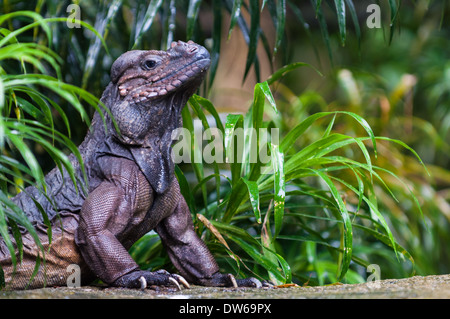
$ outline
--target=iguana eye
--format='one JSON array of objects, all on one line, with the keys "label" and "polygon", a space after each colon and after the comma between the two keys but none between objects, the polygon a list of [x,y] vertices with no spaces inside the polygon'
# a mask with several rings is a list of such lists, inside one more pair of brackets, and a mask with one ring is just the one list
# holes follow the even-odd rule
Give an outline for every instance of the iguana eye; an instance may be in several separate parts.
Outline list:
[{"label": "iguana eye", "polygon": [[158,61],[152,60],[147,60],[143,62],[143,66],[142,64],[144,70],[150,70],[154,68],[156,66],[157,62]]}]

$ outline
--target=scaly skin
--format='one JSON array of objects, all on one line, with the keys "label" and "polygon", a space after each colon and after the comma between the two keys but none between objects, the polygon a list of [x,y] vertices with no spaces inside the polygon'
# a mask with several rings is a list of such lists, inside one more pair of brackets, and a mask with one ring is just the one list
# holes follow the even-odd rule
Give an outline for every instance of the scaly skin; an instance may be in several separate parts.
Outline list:
[{"label": "scaly skin", "polygon": [[[111,118],[106,116],[106,133],[99,113],[95,114],[89,131],[79,149],[86,167],[87,185],[83,188],[83,174],[74,156],[70,157],[79,182],[77,191],[67,174],[63,174],[56,168],[46,176],[48,191],[46,196],[31,186],[12,199],[35,225],[44,249],[40,250],[30,234],[23,232],[23,260],[14,272],[10,253],[4,242],[0,238],[0,264],[4,272],[7,289],[19,289],[66,285],[69,274],[67,267],[71,264],[77,264],[81,270],[81,283],[85,284],[97,278],[112,286],[132,288],[143,288],[153,285],[188,285],[187,281],[197,284],[212,286],[230,286],[235,285],[260,287],[261,283],[253,278],[235,280],[233,276],[220,273],[218,265],[205,245],[194,232],[190,213],[173,172],[173,163],[170,156],[172,130],[181,125],[181,110],[189,98],[198,88],[210,64],[209,54],[204,48],[190,41],[186,42],[173,42],[169,51],[127,51],[115,61],[111,70],[111,81],[102,96],[102,101],[111,111],[117,123],[120,133],[115,130]],[[139,238],[152,229],[158,233],[173,263],[181,275],[170,274],[164,271],[153,272],[140,270],[127,251]],[[52,223],[52,240],[50,245],[41,214],[30,197],[34,198],[46,211]],[[45,252],[45,263],[41,262],[38,274],[30,281],[38,255],[42,258]]]}]

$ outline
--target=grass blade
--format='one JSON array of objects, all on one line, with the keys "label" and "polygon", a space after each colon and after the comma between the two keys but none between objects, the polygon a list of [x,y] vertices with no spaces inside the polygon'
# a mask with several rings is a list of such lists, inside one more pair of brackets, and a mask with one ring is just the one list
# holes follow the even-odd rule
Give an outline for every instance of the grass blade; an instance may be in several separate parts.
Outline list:
[{"label": "grass blade", "polygon": [[211,57],[211,64],[209,74],[209,87],[211,87],[213,83],[216,73],[219,61],[221,44],[221,40],[222,36],[221,37],[222,25],[222,6],[220,0],[213,0],[213,13],[214,17],[213,28],[212,32],[213,44],[212,49],[210,53]]},{"label": "grass blade", "polygon": [[23,141],[22,139],[13,133],[8,130],[6,134],[11,141],[19,151],[22,157],[25,161],[30,169],[33,177],[40,186],[44,189],[46,189],[46,185],[43,172],[34,155],[29,148]]},{"label": "grass blade", "polygon": [[175,175],[178,181],[180,186],[180,190],[191,212],[195,212],[196,211],[195,206],[195,201],[191,191],[191,188],[183,172],[179,167],[178,165],[175,165]]},{"label": "grass blade", "polygon": [[[5,216],[3,208],[3,205],[0,205],[0,234],[2,239],[9,251],[13,268],[13,272],[17,271],[16,270],[16,266],[17,262],[15,249],[13,244],[9,236],[8,227]],[[23,249],[21,244],[18,248],[21,256],[23,255]],[[0,287],[2,286],[2,282],[0,282]],[[1,190],[2,194],[3,196],[3,193]],[[22,260],[22,258],[19,259]],[[3,280],[4,282],[4,277]]]},{"label": "grass blade", "polygon": [[202,0],[190,0],[187,15],[187,39],[192,39],[194,32],[195,24],[197,20],[198,15],[200,6]]},{"label": "grass blade", "polygon": [[240,15],[240,11],[242,4],[242,0],[234,0],[233,2],[233,6],[231,11],[231,15],[230,24],[228,32],[228,41],[231,37],[231,34],[233,29],[236,24],[237,20]]},{"label": "grass blade", "polygon": [[[374,213],[376,217],[376,220],[380,222],[388,235],[389,239],[396,254],[397,255],[399,254],[398,253],[396,249],[395,240],[391,231],[385,219],[376,206],[376,204],[371,200],[365,196],[363,194],[363,199],[367,204],[370,208],[372,213]],[[355,193],[358,194],[358,191],[352,186],[348,183],[342,180],[335,177],[332,178],[338,181],[347,187]]]},{"label": "grass blade", "polygon": [[[191,151],[191,165],[193,169],[196,176],[198,182],[202,181],[204,177],[204,172],[203,165],[201,159],[201,153],[200,146],[197,141],[196,136],[194,129],[193,120],[189,108],[185,107],[182,111],[183,126],[189,131],[191,139],[190,143]],[[205,206],[207,202],[207,193],[206,186],[203,184],[202,191]]]},{"label": "grass blade", "polygon": [[322,76],[322,75],[319,71],[309,64],[301,62],[297,62],[284,66],[271,75],[266,81],[269,85],[270,85],[277,81],[287,74],[287,73],[292,71],[300,67],[306,66],[309,67],[313,68],[318,74]]},{"label": "grass blade", "polygon": [[335,112],[322,112],[316,113],[308,117],[291,130],[284,138],[281,142],[280,146],[280,150],[285,153],[289,150],[290,147],[294,144],[295,140],[299,138],[315,121],[325,116],[333,114],[345,114],[350,116],[354,118],[365,130],[368,134],[372,142],[374,150],[375,157],[377,157],[377,153],[376,142],[375,136],[370,126],[365,119],[358,115],[354,113],[345,111],[337,111]]},{"label": "grass blade", "polygon": [[91,43],[88,50],[86,61],[84,67],[82,82],[82,88],[86,88],[88,80],[93,71],[99,55],[101,47],[101,43],[102,39],[106,38],[108,28],[119,9],[122,4],[123,0],[115,0],[111,3],[104,1],[102,3],[106,12],[107,13],[99,12],[96,17],[95,28],[102,37],[96,37]]},{"label": "grass blade", "polygon": [[391,44],[393,37],[395,27],[399,12],[397,2],[397,0],[389,0],[390,12],[390,31],[389,44]]},{"label": "grass blade", "polygon": [[276,22],[277,20],[276,27],[276,34],[274,50],[274,55],[277,53],[282,41],[283,36],[285,27],[286,13],[286,1],[284,0],[278,0],[276,9],[277,17]]},{"label": "grass blade", "polygon": [[[240,140],[238,135],[237,141],[235,138],[235,134],[243,134],[243,122],[244,120],[242,115],[233,114],[229,114],[227,117],[225,127],[225,138],[226,162],[230,164],[231,173],[233,186],[240,180],[243,157],[243,147],[239,147]],[[238,128],[241,133],[239,133]]]},{"label": "grass blade", "polygon": [[339,209],[339,212],[343,221],[343,254],[338,281],[341,281],[344,277],[349,267],[352,255],[352,247],[353,237],[352,224],[346,206],[341,197],[336,187],[328,176],[324,173],[318,170],[310,169],[314,172],[324,181],[329,188],[331,193],[337,204]]},{"label": "grass blade", "polygon": [[353,224],[355,228],[361,229],[366,232],[373,236],[380,241],[391,248],[398,253],[400,253],[411,262],[412,266],[412,272],[409,276],[414,276],[415,272],[414,268],[415,264],[414,258],[412,256],[405,248],[396,242],[395,241],[393,242],[390,237],[375,230],[365,226],[357,224]]},{"label": "grass blade", "polygon": [[284,211],[285,201],[285,186],[284,163],[284,154],[279,150],[279,146],[271,143],[271,149],[272,165],[274,172],[274,209],[275,231],[274,238],[276,238],[280,232],[281,228],[283,224]]},{"label": "grass blade", "polygon": [[335,5],[337,13],[337,17],[339,29],[340,41],[342,46],[345,46],[346,36],[346,17],[345,4],[344,0],[334,0]]},{"label": "grass blade", "polygon": [[150,28],[157,13],[161,6],[163,2],[162,0],[151,0],[151,1],[148,6],[147,10],[142,21],[141,20],[141,25],[138,32],[135,35],[134,43],[132,47],[132,49],[134,49],[139,45],[144,34],[148,33],[147,32]]},{"label": "grass blade", "polygon": [[346,3],[350,13],[354,27],[356,36],[358,43],[358,48],[360,51],[361,47],[361,32],[357,14],[352,0],[345,0]]},{"label": "grass blade", "polygon": [[318,20],[320,29],[322,36],[324,42],[326,46],[331,65],[333,65],[333,56],[331,47],[329,34],[327,25],[326,20],[323,14],[322,7],[321,9],[320,3],[321,1],[312,0],[313,3],[316,3],[316,16]]},{"label": "grass blade", "polygon": [[[257,67],[256,62],[257,59],[256,54],[259,36],[260,30],[260,15],[259,0],[250,0],[250,12],[251,18],[249,38],[248,51],[245,69],[243,81],[246,79],[251,66],[255,63],[255,68]],[[259,79],[257,75],[257,82],[259,82]]]},{"label": "grass blade", "polygon": [[261,223],[261,214],[259,204],[260,201],[259,196],[259,191],[257,183],[254,181],[250,181],[243,177],[242,179],[245,184],[246,184],[252,208],[256,219],[258,223]]},{"label": "grass blade", "polygon": [[202,97],[195,94],[191,97],[193,99],[209,112],[213,117],[215,121],[217,128],[223,133],[221,134],[225,134],[225,129],[218,113],[216,109],[212,103],[208,100]]},{"label": "grass blade", "polygon": [[[199,99],[190,97],[189,102],[199,119],[201,120],[203,128],[206,130],[204,135],[204,138],[207,133],[207,132],[211,134],[210,127],[207,120],[206,116],[202,110],[198,101]],[[210,163],[204,159],[204,161],[208,163],[213,165],[214,170],[216,179],[216,192],[218,200],[219,200],[220,196],[220,176],[219,167],[217,161],[214,160],[212,163]],[[207,139],[211,139],[212,137],[213,136],[206,136]],[[221,150],[223,150],[223,143],[221,146]],[[215,146],[214,149],[216,152],[218,151]],[[206,201],[206,196],[205,199],[205,205],[207,204]],[[219,160],[220,160],[221,163],[222,158],[222,156]],[[222,151],[217,153],[222,154]],[[206,188],[201,188],[205,189],[206,192]],[[204,152],[206,148],[207,147],[205,147]]]},{"label": "grass blade", "polygon": [[0,25],[2,25],[5,21],[14,19],[14,18],[22,16],[31,18],[37,22],[31,23],[26,26],[13,31],[4,37],[0,42],[0,47],[2,47],[8,42],[12,39],[15,39],[17,35],[27,30],[35,27],[39,25],[43,30],[46,34],[48,43],[52,43],[51,38],[51,31],[44,18],[39,14],[35,12],[29,11],[18,11],[0,15]]},{"label": "grass blade", "polygon": [[282,275],[278,269],[278,264],[275,263],[270,259],[260,252],[260,245],[255,246],[251,245],[247,242],[237,237],[230,235],[226,236],[233,241],[260,265],[266,269],[266,270],[274,275],[277,281],[284,283],[286,282],[286,278]]}]

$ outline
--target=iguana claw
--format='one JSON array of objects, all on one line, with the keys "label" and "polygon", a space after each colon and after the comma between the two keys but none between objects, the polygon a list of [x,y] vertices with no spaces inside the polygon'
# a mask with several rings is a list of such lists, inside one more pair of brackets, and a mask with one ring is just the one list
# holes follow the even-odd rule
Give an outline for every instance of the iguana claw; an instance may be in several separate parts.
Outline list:
[{"label": "iguana claw", "polygon": [[168,280],[175,285],[178,289],[179,290],[181,291],[181,288],[177,280],[172,277],[169,277]]},{"label": "iguana claw", "polygon": [[189,284],[184,277],[181,276],[177,274],[172,274],[173,277],[177,279],[178,282],[182,284],[185,288],[190,289],[190,285]]},{"label": "iguana claw", "polygon": [[177,286],[178,290],[182,290],[181,289],[180,283],[181,284],[186,288],[189,289],[190,287],[190,286],[186,280],[181,276],[177,274],[171,274],[167,271],[163,269],[159,270],[155,273],[162,274],[169,276],[168,280],[176,286]]},{"label": "iguana claw", "polygon": [[145,290],[147,287],[147,282],[145,278],[146,277],[141,276],[139,279],[140,284],[141,282],[141,286],[140,288],[141,290]]}]

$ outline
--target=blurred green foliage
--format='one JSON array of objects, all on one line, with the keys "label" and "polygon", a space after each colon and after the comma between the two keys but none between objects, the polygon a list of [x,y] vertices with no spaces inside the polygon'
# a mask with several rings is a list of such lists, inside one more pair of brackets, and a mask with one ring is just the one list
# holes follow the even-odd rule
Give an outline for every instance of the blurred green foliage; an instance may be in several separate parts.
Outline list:
[{"label": "blurred green foliage", "polygon": [[[445,48],[449,45],[450,30],[448,20],[450,9],[447,3],[439,1],[418,1],[414,3],[402,1],[393,38],[389,41],[389,22],[386,16],[388,7],[381,5],[383,29],[372,29],[361,27],[361,41],[348,35],[345,47],[340,47],[336,36],[329,41],[333,44],[333,65],[329,67],[330,61],[323,53],[326,47],[315,41],[319,55],[315,54],[313,48],[307,48],[309,41],[299,40],[293,54],[294,58],[310,63],[318,62],[327,79],[315,77],[305,77],[311,80],[307,83],[303,74],[292,73],[288,75],[282,90],[290,103],[296,101],[301,109],[309,114],[318,110],[347,110],[357,113],[366,119],[377,136],[386,136],[403,141],[419,153],[425,164],[430,175],[424,173],[423,167],[406,152],[390,144],[379,143],[379,156],[373,163],[402,177],[406,185],[402,185],[399,181],[388,174],[381,175],[394,193],[398,201],[394,200],[376,185],[375,190],[382,210],[399,242],[410,252],[414,259],[416,272],[420,274],[440,274],[449,272],[448,264],[450,253],[447,247],[450,242],[450,237],[448,233],[450,216],[450,107],[448,69],[450,54]],[[381,265],[382,276],[404,276],[398,269],[385,265],[375,258],[376,263]],[[411,190],[417,195],[424,214],[423,218],[408,194]],[[351,124],[340,126],[339,131],[345,133],[359,133]],[[281,112],[286,115],[286,123],[292,119],[292,113]],[[299,83],[300,90],[289,83]]]}]

